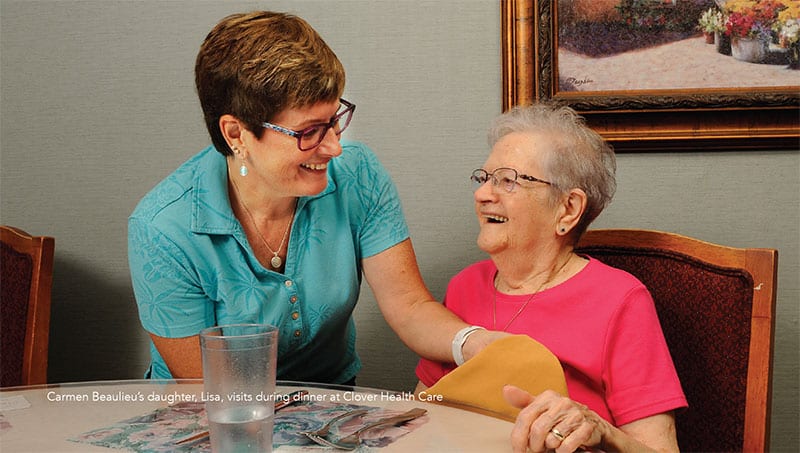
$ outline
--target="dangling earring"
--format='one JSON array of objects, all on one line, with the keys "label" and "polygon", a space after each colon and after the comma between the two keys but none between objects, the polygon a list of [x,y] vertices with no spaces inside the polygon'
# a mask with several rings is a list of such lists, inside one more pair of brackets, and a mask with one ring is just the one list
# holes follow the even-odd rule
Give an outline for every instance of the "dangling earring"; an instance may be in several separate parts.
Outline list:
[{"label": "dangling earring", "polygon": [[239,174],[243,177],[244,177],[248,175],[248,169],[245,164],[244,162],[244,158],[242,157],[238,148],[239,147],[233,146],[231,148],[235,155],[243,161],[241,167],[240,165]]}]

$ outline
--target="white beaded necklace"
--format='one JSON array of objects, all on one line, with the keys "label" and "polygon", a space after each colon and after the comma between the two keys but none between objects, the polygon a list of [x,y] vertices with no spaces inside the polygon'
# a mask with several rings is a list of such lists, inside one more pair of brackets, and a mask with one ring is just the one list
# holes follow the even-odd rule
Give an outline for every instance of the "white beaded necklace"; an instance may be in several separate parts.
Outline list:
[{"label": "white beaded necklace", "polygon": [[237,194],[238,199],[245,211],[255,229],[258,236],[273,256],[270,260],[270,264],[274,269],[278,269],[282,266],[283,262],[279,255],[279,254],[283,247],[290,229],[296,209],[296,203],[288,222],[279,246],[277,251],[273,250],[263,236],[253,216],[242,197],[237,184],[232,177],[231,181]]}]

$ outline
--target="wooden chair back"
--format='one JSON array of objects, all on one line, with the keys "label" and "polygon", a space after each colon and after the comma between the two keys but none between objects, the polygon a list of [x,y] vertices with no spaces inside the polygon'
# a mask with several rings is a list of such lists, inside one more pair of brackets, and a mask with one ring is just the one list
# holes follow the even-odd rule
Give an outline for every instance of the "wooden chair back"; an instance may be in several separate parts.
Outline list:
[{"label": "wooden chair back", "polygon": [[21,230],[10,226],[0,226],[0,346],[2,365],[0,376],[1,387],[24,385],[43,384],[47,382],[47,370],[52,278],[54,251],[54,238],[45,236],[32,236]]},{"label": "wooden chair back", "polygon": [[726,247],[671,233],[645,230],[589,230],[580,241],[576,251],[633,274],[647,286],[654,299],[664,333],[690,407],[676,413],[677,434],[680,451],[768,451],[769,443],[772,369],[777,270],[777,250]]}]

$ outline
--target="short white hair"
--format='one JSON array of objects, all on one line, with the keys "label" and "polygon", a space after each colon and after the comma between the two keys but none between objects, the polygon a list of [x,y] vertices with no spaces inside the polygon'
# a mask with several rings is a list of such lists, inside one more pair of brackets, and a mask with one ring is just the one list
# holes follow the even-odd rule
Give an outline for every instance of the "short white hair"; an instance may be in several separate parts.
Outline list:
[{"label": "short white hair", "polygon": [[587,194],[587,207],[575,230],[574,241],[576,242],[589,226],[611,201],[616,190],[616,158],[612,147],[596,132],[587,126],[584,119],[569,107],[546,103],[538,103],[532,105],[515,107],[497,117],[493,122],[488,135],[490,148],[507,135],[514,133],[544,134],[551,138],[552,147],[546,150],[546,157],[542,163],[545,174],[541,177],[552,183],[552,201],[554,202],[574,188],[579,188]]}]

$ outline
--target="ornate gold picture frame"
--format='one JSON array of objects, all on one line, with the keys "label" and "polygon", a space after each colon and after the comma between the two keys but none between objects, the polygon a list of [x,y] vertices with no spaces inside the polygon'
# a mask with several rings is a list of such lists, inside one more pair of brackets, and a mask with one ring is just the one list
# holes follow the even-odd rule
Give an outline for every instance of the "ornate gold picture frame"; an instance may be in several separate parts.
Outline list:
[{"label": "ornate gold picture frame", "polygon": [[560,90],[558,80],[558,0],[501,0],[503,67],[503,109],[541,99],[548,99],[570,105],[587,118],[588,123],[620,151],[796,149],[800,148],[800,86],[771,86],[745,89],[736,87],[660,89],[584,92]]}]

